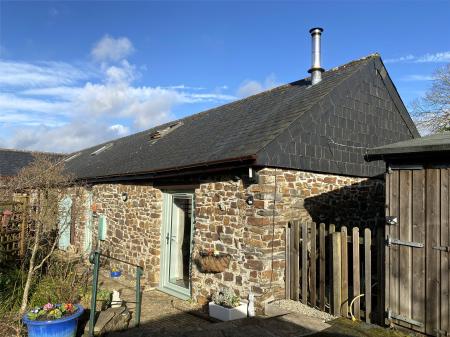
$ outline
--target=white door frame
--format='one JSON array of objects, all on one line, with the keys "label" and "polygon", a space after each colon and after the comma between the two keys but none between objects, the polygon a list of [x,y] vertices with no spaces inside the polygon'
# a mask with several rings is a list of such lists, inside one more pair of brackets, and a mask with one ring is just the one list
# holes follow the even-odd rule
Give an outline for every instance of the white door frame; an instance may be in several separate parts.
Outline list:
[{"label": "white door frame", "polygon": [[[170,249],[172,241],[171,239],[172,221],[173,201],[175,197],[188,198],[191,200],[192,213],[191,220],[190,243],[190,254],[192,254],[192,247],[194,216],[194,212],[195,208],[194,203],[194,192],[178,191],[168,191],[163,193],[163,218],[161,230],[161,249],[160,282],[159,289],[170,294],[178,297],[182,299],[189,299],[191,296],[191,281],[189,275],[189,287],[185,288],[174,284],[169,281],[170,263]],[[191,270],[191,266],[189,266],[189,270]]]}]

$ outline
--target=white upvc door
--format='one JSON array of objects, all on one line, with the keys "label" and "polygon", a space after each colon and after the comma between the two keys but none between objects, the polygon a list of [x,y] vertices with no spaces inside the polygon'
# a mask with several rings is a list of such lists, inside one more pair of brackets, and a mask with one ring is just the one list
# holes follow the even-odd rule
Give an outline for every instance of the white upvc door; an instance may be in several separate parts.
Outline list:
[{"label": "white upvc door", "polygon": [[192,237],[194,216],[193,193],[177,192],[171,193],[164,193],[163,212],[163,224],[161,240],[161,286],[162,290],[182,298],[189,298],[191,293],[191,282],[190,278],[191,272]]}]

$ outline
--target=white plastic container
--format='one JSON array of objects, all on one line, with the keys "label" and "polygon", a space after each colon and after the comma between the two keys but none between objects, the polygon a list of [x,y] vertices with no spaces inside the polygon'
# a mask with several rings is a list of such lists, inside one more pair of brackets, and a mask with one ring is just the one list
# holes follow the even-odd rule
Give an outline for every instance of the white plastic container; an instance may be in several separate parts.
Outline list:
[{"label": "white plastic container", "polygon": [[226,308],[222,306],[218,305],[213,302],[209,302],[209,313],[210,317],[212,317],[222,321],[227,321],[245,318],[247,317],[247,303],[241,303],[238,307],[230,308]]}]

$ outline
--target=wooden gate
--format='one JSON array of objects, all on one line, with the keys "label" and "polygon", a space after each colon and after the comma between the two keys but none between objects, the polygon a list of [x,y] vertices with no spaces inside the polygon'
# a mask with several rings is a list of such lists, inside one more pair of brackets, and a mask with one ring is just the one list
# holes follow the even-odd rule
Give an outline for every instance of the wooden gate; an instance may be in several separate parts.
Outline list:
[{"label": "wooden gate", "polygon": [[449,322],[449,175],[449,168],[430,168],[428,169],[409,169],[391,170],[386,176],[386,226],[385,233],[386,237],[385,260],[385,306],[387,323],[401,326],[434,336],[448,336],[450,331]]},{"label": "wooden gate", "polygon": [[337,316],[349,317],[353,314],[356,319],[363,319],[367,322],[380,322],[384,316],[383,306],[379,296],[381,286],[378,275],[382,266],[379,254],[383,249],[383,227],[377,226],[373,230],[361,223],[362,231],[358,227],[348,228],[344,226],[337,227],[332,224],[327,225],[308,222],[292,221],[288,225],[286,233],[286,298],[300,301],[305,304],[333,314]]}]

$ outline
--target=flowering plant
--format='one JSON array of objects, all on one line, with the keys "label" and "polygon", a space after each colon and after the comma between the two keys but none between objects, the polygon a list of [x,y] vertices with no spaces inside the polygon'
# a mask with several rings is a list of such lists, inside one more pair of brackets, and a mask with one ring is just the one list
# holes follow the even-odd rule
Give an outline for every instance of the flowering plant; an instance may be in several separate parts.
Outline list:
[{"label": "flowering plant", "polygon": [[201,252],[201,256],[219,256],[220,254],[221,253],[217,250],[213,249],[209,249],[204,252]]},{"label": "flowering plant", "polygon": [[215,304],[228,308],[232,308],[236,307],[240,305],[240,297],[236,295],[229,289],[223,289],[213,294],[212,299]]},{"label": "flowering plant", "polygon": [[27,316],[30,320],[40,320],[38,321],[54,320],[74,314],[78,309],[74,304],[70,303],[56,304],[48,303],[43,306],[35,308],[28,313]]}]

